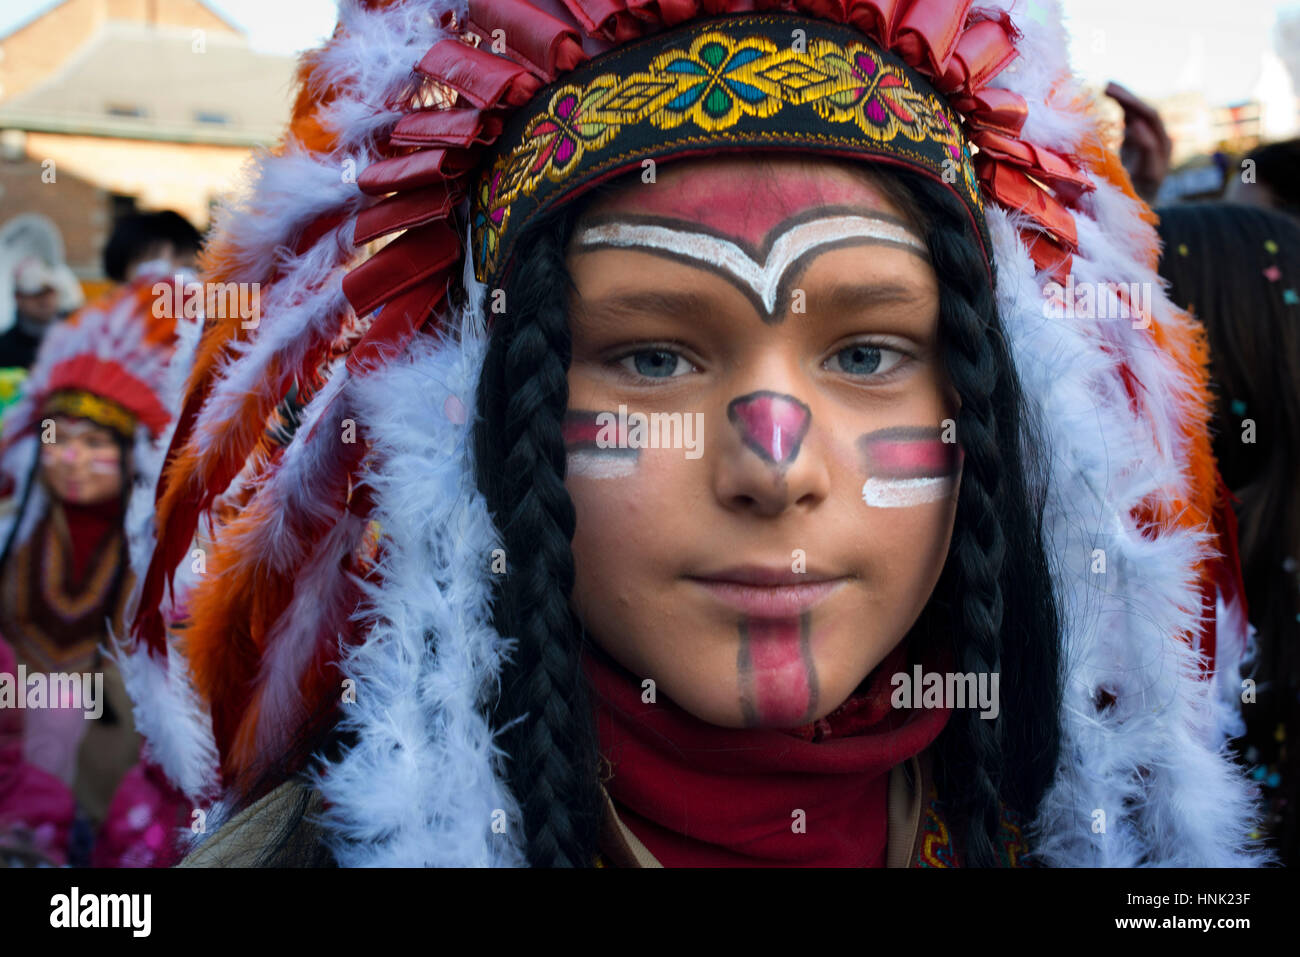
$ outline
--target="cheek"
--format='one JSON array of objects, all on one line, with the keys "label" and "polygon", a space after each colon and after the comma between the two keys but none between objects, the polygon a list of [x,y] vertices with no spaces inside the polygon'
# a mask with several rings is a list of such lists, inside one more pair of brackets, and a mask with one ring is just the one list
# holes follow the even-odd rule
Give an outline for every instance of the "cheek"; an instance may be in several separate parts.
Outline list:
[{"label": "cheek", "polygon": [[88,455],[87,467],[90,472],[98,476],[120,476],[122,460],[120,451],[116,449],[94,450]]},{"label": "cheek", "polygon": [[646,660],[636,645],[650,629],[651,620],[661,611],[664,569],[672,565],[673,554],[683,540],[680,525],[683,514],[681,476],[671,460],[680,451],[643,449],[633,468],[620,476],[596,478],[575,468],[566,482],[577,516],[573,545],[575,565],[574,605],[585,626],[600,645],[629,667]]}]

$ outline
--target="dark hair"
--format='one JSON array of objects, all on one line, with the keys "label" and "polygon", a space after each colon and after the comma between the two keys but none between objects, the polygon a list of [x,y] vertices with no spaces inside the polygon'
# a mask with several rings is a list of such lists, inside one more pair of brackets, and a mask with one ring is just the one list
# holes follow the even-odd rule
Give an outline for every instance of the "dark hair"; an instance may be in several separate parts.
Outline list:
[{"label": "dark hair", "polygon": [[[965,861],[972,866],[997,865],[1001,801],[1032,817],[1054,774],[1060,739],[1060,626],[1041,535],[1043,476],[1031,473],[1021,451],[1028,425],[1020,386],[987,277],[987,271],[965,208],[946,188],[915,174],[897,172],[927,227],[929,247],[940,288],[940,327],[949,375],[963,403],[956,424],[966,459],[952,543],[943,576],[915,631],[919,640],[951,641],[958,670],[1001,674],[1002,706],[997,720],[982,720],[974,710],[955,712],[937,745],[937,774],[944,805],[960,828]],[[480,384],[476,447],[476,477],[499,526],[512,564],[501,590],[495,621],[502,634],[518,639],[517,655],[505,672],[496,719],[507,731],[503,746],[511,758],[511,787],[523,810],[528,860],[534,865],[589,865],[595,857],[599,809],[596,734],[581,664],[582,638],[568,606],[574,579],[574,507],[564,487],[566,463],[561,427],[567,404],[567,374],[571,347],[567,313],[571,284],[565,263],[566,246],[581,203],[530,225],[506,288],[507,312],[493,332]]]},{"label": "dark hair", "polygon": [[1242,159],[1254,161],[1256,182],[1265,185],[1274,197],[1274,208],[1291,216],[1300,218],[1300,138],[1257,146]]},{"label": "dark hair", "polygon": [[154,253],[159,245],[167,243],[178,253],[194,254],[199,251],[202,241],[200,233],[186,218],[171,210],[135,213],[123,217],[116,222],[103,254],[103,266],[106,276],[116,281],[124,281],[131,267]]},{"label": "dark hair", "polygon": [[[1300,561],[1300,394],[1300,304],[1286,300],[1300,292],[1300,223],[1281,213],[1252,206],[1206,203],[1161,208],[1159,229],[1165,248],[1159,271],[1170,284],[1170,298],[1204,325],[1210,347],[1214,450],[1226,485],[1236,497],[1241,562],[1249,616],[1258,631],[1254,668],[1258,697],[1247,713],[1247,744],[1261,751],[1261,763],[1269,764],[1280,749],[1274,737],[1278,723],[1293,721],[1300,682],[1300,582],[1294,562]],[[1285,846],[1296,847],[1295,812],[1289,809]],[[1253,428],[1253,442],[1242,441],[1248,419]]]}]

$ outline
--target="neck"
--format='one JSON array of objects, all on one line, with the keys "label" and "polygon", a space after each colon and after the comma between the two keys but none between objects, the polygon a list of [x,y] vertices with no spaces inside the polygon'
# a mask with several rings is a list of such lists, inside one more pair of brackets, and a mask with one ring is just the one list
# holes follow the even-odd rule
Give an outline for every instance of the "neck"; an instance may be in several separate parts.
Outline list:
[{"label": "neck", "polygon": [[906,650],[900,646],[880,665],[856,694],[825,719],[794,730],[730,729],[706,724],[660,696],[657,703],[643,704],[639,682],[601,653],[590,654],[585,664],[595,690],[595,709],[602,754],[613,774],[605,785],[624,823],[665,866],[884,866],[887,837],[888,771],[931,745],[947,722],[947,710],[894,710],[890,705],[890,677],[906,666]]}]

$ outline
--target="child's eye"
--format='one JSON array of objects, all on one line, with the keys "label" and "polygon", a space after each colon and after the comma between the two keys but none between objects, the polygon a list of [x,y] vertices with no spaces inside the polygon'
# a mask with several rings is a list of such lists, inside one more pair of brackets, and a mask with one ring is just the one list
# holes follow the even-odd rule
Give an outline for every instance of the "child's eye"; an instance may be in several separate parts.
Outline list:
[{"label": "child's eye", "polygon": [[903,353],[878,345],[867,343],[857,343],[844,348],[837,352],[831,361],[835,363],[834,370],[860,376],[883,375],[891,371],[907,358]]},{"label": "child's eye", "polygon": [[660,348],[656,349],[641,350],[622,357],[618,360],[620,366],[629,372],[648,378],[670,378],[685,374],[694,369],[693,365],[677,352]]}]

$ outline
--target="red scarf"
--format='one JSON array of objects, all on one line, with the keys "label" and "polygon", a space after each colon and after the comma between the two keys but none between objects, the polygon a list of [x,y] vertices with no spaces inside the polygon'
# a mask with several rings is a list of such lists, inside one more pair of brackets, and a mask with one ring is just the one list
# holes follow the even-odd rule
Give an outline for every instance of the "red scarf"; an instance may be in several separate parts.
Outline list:
[{"label": "red scarf", "polygon": [[888,770],[929,747],[948,722],[948,709],[900,711],[890,707],[891,677],[906,667],[906,650],[901,645],[869,676],[864,689],[822,721],[791,731],[722,728],[702,722],[660,696],[656,704],[643,704],[641,683],[599,651],[586,655],[586,671],[593,684],[601,754],[612,764],[613,778],[605,784],[623,822],[664,866],[811,866],[882,867],[886,863]]}]

